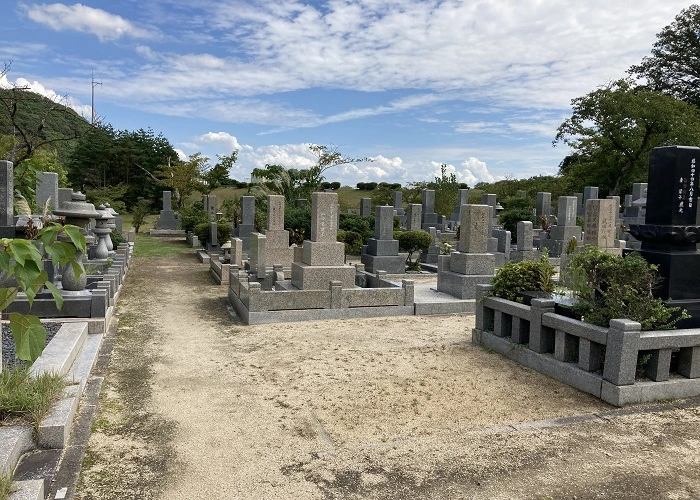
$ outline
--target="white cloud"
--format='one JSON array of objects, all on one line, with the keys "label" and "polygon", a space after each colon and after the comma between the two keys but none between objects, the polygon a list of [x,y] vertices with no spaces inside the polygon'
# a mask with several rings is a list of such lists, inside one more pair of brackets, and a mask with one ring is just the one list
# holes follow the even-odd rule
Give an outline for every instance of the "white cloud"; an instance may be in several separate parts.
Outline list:
[{"label": "white cloud", "polygon": [[31,20],[47,26],[56,31],[70,30],[92,34],[96,36],[102,41],[116,40],[124,36],[136,38],[152,38],[153,34],[136,26],[122,17],[105,11],[80,4],[67,5],[59,3],[33,5],[25,7],[27,16]]},{"label": "white cloud", "polygon": [[486,182],[490,183],[501,179],[490,174],[485,162],[481,161],[474,157],[470,157],[462,163],[462,171],[455,171],[457,178],[459,182],[465,182],[472,187],[479,182]]},{"label": "white cloud", "polygon": [[197,139],[197,141],[207,144],[220,144],[225,147],[231,151],[236,150],[242,149],[236,137],[231,135],[226,132],[207,132],[206,134],[200,135]]}]

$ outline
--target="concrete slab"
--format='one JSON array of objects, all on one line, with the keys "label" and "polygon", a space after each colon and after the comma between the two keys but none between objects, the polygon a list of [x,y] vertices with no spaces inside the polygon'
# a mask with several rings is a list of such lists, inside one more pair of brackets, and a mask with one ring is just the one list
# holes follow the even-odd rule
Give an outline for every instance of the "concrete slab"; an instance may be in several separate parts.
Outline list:
[{"label": "concrete slab", "polygon": [[68,380],[79,385],[81,394],[84,388],[93,367],[98,356],[101,344],[103,338],[103,334],[88,335],[79,354],[76,358],[68,377]]},{"label": "concrete slab", "polygon": [[8,476],[13,472],[21,456],[27,451],[34,448],[34,444],[31,427],[26,425],[24,426],[12,426],[0,427],[0,474]]},{"label": "concrete slab", "polygon": [[84,322],[77,323],[69,323],[62,325],[58,332],[47,346],[42,354],[31,366],[30,373],[36,375],[43,373],[51,373],[63,375],[67,373],[74,360],[78,354],[88,334],[88,325]]},{"label": "concrete slab", "polygon": [[79,400],[77,396],[63,398],[57,402],[47,417],[44,418],[40,424],[38,435],[38,445],[43,448],[50,449],[64,448],[68,440],[70,434],[72,422],[76,412]]},{"label": "concrete slab", "polygon": [[8,500],[44,500],[44,481],[39,479],[39,480],[16,481],[12,484],[16,489],[9,495]]}]

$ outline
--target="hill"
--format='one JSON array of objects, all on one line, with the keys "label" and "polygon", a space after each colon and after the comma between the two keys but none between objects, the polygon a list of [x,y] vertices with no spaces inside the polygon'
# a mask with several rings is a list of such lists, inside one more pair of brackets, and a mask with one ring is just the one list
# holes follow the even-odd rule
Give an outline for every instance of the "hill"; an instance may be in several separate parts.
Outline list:
[{"label": "hill", "polygon": [[39,94],[25,90],[11,89],[0,89],[0,136],[12,136],[21,141],[23,132],[34,148],[43,147],[49,147],[55,149],[61,162],[66,161],[77,140],[81,136],[90,128],[90,124],[72,109],[49,99]]}]

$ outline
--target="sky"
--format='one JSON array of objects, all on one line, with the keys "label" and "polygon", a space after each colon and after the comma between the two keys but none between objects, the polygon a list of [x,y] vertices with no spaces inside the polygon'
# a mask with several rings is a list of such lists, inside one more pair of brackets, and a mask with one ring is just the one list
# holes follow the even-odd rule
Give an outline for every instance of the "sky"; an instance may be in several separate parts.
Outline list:
[{"label": "sky", "polygon": [[560,161],[570,152],[563,144],[551,145],[559,125],[571,115],[571,100],[626,75],[626,70],[650,54],[656,35],[692,2],[672,0],[342,0],[301,2],[281,0],[130,0],[59,3],[1,0],[0,60],[11,65],[0,85],[22,85],[70,105],[89,120],[93,89],[95,115],[119,130],[151,129],[164,135],[183,157],[199,152],[212,159],[238,149],[238,160],[230,176],[241,181],[249,180],[251,169],[273,163],[302,169],[315,163],[307,144],[327,145],[349,157],[373,159],[334,167],[326,172],[326,180],[352,186],[360,182],[406,183],[432,180],[444,163],[460,182],[470,184],[539,175],[555,175]]}]

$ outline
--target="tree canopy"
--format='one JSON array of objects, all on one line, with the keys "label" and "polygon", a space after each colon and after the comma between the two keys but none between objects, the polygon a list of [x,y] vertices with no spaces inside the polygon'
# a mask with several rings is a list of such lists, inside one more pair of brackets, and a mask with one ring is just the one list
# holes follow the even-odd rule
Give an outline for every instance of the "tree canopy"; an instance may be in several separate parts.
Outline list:
[{"label": "tree canopy", "polygon": [[658,34],[650,56],[644,57],[641,63],[630,68],[629,74],[646,79],[648,86],[655,90],[663,92],[700,107],[700,6],[695,4],[681,11],[676,17],[673,23],[667,26]]},{"label": "tree canopy", "polygon": [[629,79],[622,79],[610,83],[586,95],[572,100],[573,115],[560,125],[553,144],[563,143],[572,148],[575,155],[560,164],[560,173],[566,178],[569,189],[579,190],[586,185],[597,185],[602,192],[611,195],[620,195],[630,190],[632,183],[643,181],[647,175],[649,152],[653,147],[677,144],[700,144],[700,115],[696,107],[667,94],[636,85]]}]

